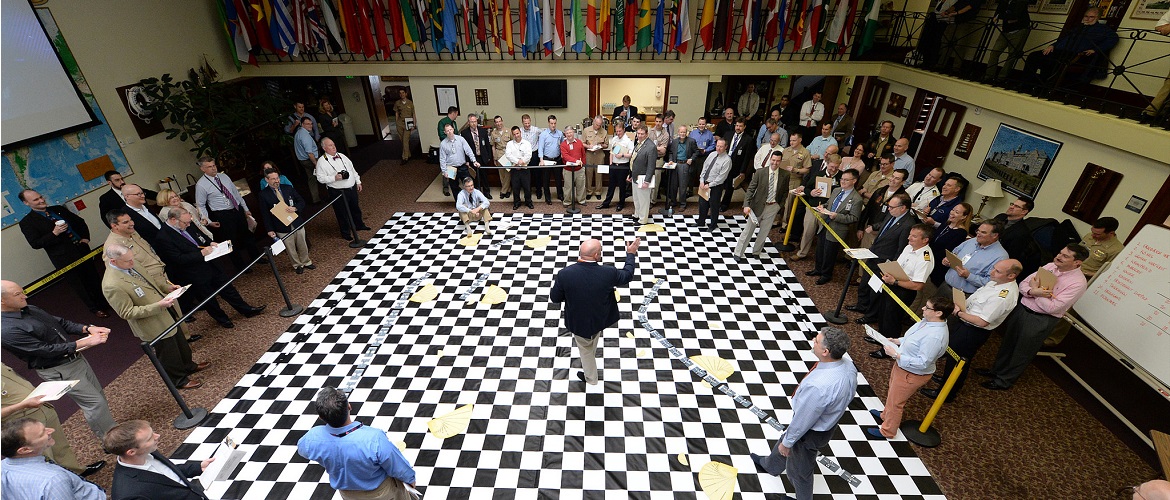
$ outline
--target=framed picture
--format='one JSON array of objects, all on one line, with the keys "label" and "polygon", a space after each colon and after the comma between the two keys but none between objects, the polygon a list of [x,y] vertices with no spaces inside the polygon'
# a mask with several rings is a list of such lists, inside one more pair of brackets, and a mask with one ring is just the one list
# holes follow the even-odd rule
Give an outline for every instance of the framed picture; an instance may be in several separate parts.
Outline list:
[{"label": "framed picture", "polygon": [[1040,13],[1049,14],[1067,14],[1070,10],[1075,0],[1044,0],[1039,10]]},{"label": "framed picture", "polygon": [[895,93],[891,93],[886,110],[890,114],[896,116],[902,116],[902,112],[905,107],[906,100],[906,96]]},{"label": "framed picture", "polygon": [[1038,13],[1040,9],[1041,4],[1041,0],[1028,0],[1028,5],[1027,10],[1031,13]]},{"label": "framed picture", "polygon": [[459,107],[457,91],[457,86],[453,85],[434,85],[438,115],[446,115],[449,108],[453,106],[457,108]]},{"label": "framed picture", "polygon": [[964,128],[953,154],[966,160],[970,158],[970,155],[976,143],[982,127],[967,123]]},{"label": "framed picture", "polygon": [[1164,0],[1137,0],[1137,3],[1132,13],[1132,19],[1142,19],[1157,20],[1170,9],[1170,3]]},{"label": "framed picture", "polygon": [[978,179],[1000,179],[1004,190],[1019,196],[1035,198],[1063,143],[1019,129],[1001,123],[978,174]]}]

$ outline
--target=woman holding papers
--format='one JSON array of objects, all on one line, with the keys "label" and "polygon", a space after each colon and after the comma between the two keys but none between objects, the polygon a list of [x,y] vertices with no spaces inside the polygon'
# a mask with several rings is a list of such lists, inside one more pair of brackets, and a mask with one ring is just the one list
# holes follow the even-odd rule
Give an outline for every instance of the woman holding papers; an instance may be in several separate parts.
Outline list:
[{"label": "woman holding papers", "polygon": [[[304,220],[298,213],[299,208],[305,206],[303,198],[290,186],[280,183],[280,174],[274,169],[268,168],[264,170],[265,182],[258,194],[263,208],[262,212],[268,231],[268,237],[284,239],[287,251],[297,274],[302,274],[305,269],[316,269],[310,257],[303,228]],[[292,236],[286,238],[291,232]]]},{"label": "woman holding papers", "polygon": [[911,327],[903,339],[887,339],[891,344],[884,345],[883,349],[888,356],[896,360],[891,372],[884,411],[869,410],[881,427],[867,429],[867,433],[873,437],[891,439],[895,437],[900,427],[904,406],[911,395],[930,380],[938,359],[946,353],[949,336],[946,320],[954,309],[952,299],[945,297],[933,297],[922,310],[923,319]]}]

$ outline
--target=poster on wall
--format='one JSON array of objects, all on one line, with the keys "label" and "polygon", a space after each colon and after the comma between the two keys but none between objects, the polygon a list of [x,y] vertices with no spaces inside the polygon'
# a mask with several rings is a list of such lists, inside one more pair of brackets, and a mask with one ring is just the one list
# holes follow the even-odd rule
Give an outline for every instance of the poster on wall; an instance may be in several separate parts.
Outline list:
[{"label": "poster on wall", "polygon": [[126,176],[133,173],[117,140],[108,124],[63,36],[48,8],[35,8],[36,13],[57,52],[65,63],[66,70],[93,111],[100,124],[24,146],[3,150],[3,166],[0,170],[0,182],[3,186],[2,225],[6,228],[19,222],[30,210],[18,197],[22,189],[34,189],[42,195],[50,205],[62,205],[104,185],[106,180],[100,175],[94,177],[94,173],[100,169],[116,170]]},{"label": "poster on wall", "polygon": [[1170,8],[1170,1],[1166,0],[1138,0],[1132,13],[1131,18],[1136,19],[1140,19],[1159,20]]},{"label": "poster on wall", "polygon": [[1075,0],[1045,0],[1039,10],[1040,13],[1051,14],[1067,14]]},{"label": "poster on wall", "polygon": [[129,116],[140,139],[144,139],[162,132],[164,128],[164,124],[150,113],[145,107],[150,103],[143,91],[143,87],[137,84],[133,84],[117,88],[116,91]]},{"label": "poster on wall", "polygon": [[1062,143],[1001,123],[978,174],[979,179],[999,179],[1004,190],[1019,196],[1034,198],[1050,169],[1057,154],[1062,147]]}]

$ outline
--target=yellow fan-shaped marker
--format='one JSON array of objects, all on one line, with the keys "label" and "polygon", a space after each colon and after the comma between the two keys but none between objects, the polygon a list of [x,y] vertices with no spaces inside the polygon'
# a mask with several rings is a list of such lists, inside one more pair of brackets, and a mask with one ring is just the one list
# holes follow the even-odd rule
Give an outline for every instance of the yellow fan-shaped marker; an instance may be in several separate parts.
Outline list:
[{"label": "yellow fan-shaped marker", "polygon": [[502,303],[506,301],[508,295],[506,291],[497,285],[490,285],[480,298],[480,303],[491,305]]},{"label": "yellow fan-shaped marker", "polygon": [[666,230],[662,225],[654,223],[643,225],[637,229],[637,232],[644,233],[648,233],[661,232]]},{"label": "yellow fan-shaped marker", "polygon": [[444,351],[442,350],[438,350],[436,353],[437,356],[442,357],[444,356]]},{"label": "yellow fan-shaped marker", "polygon": [[616,302],[620,302],[621,298],[621,297],[618,291],[616,290],[614,290],[615,303]]},{"label": "yellow fan-shaped marker", "polygon": [[397,441],[393,441],[393,443],[400,451],[405,452],[406,450],[406,444],[404,441],[398,440]]},{"label": "yellow fan-shaped marker", "polygon": [[720,462],[713,461],[703,465],[698,474],[699,483],[704,493],[712,500],[728,500],[733,499],[738,469],[734,467]]},{"label": "yellow fan-shaped marker", "polygon": [[635,337],[633,332],[631,331],[632,332],[627,332],[626,337],[632,339],[636,338]]},{"label": "yellow fan-shaped marker", "polygon": [[685,466],[689,466],[689,462],[685,454],[681,453],[677,455],[677,459],[679,463]]},{"label": "yellow fan-shaped marker", "polygon": [[642,349],[637,352],[637,357],[645,357],[646,355],[646,350],[644,349]]},{"label": "yellow fan-shaped marker", "polygon": [[699,355],[690,357],[690,360],[705,370],[717,379],[725,380],[733,374],[735,370],[731,363],[724,359],[716,356]]},{"label": "yellow fan-shaped marker", "polygon": [[410,297],[409,301],[420,303],[428,302],[436,299],[438,292],[438,288],[431,283],[427,283],[427,284]]},{"label": "yellow fan-shaped marker", "polygon": [[444,439],[452,437],[465,431],[470,421],[472,412],[473,404],[468,404],[453,411],[445,415],[430,420],[427,425],[431,433],[437,437]]},{"label": "yellow fan-shaped marker", "polygon": [[712,330],[716,330],[721,329],[721,325],[719,322],[715,322],[711,321],[713,322],[708,322],[708,328]]},{"label": "yellow fan-shaped marker", "polygon": [[550,236],[544,236],[533,239],[525,240],[525,245],[532,249],[542,248],[550,244],[552,240]]},{"label": "yellow fan-shaped marker", "polygon": [[466,247],[473,247],[477,245],[482,237],[482,233],[475,233],[464,237],[457,241],[459,244]]}]

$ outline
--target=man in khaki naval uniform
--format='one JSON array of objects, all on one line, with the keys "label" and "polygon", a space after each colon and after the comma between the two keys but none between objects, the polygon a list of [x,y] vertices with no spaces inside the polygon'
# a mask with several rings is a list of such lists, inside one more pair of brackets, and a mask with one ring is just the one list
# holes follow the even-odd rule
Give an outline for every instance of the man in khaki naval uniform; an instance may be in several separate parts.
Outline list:
[{"label": "man in khaki naval uniform", "polygon": [[393,109],[396,115],[396,125],[403,142],[402,162],[408,161],[411,155],[410,146],[410,131],[407,130],[406,119],[409,118],[417,125],[417,121],[413,102],[407,98],[407,91],[404,89],[398,89],[399,100],[394,103]]},{"label": "man in khaki naval uniform", "polygon": [[[510,131],[504,124],[502,117],[496,115],[489,136],[493,151],[493,158],[496,165],[500,165],[500,161],[504,156],[507,144],[512,138]],[[500,169],[498,172],[501,182],[500,194],[502,198],[509,198],[511,194],[511,174],[510,169]]]},{"label": "man in khaki naval uniform", "polygon": [[585,157],[586,201],[591,195],[601,199],[603,186],[601,174],[597,172],[597,165],[605,164],[605,155],[609,142],[609,135],[604,126],[602,115],[594,116],[592,126],[583,130],[582,137],[586,150]]}]

